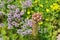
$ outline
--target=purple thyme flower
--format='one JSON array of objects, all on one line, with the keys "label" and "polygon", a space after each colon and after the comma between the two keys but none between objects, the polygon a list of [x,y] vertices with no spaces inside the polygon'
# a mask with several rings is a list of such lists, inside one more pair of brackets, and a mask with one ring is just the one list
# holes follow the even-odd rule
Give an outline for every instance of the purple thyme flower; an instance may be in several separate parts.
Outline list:
[{"label": "purple thyme flower", "polygon": [[14,17],[15,18],[20,19],[20,14],[16,14],[15,12]]},{"label": "purple thyme flower", "polygon": [[32,26],[32,20],[28,20],[28,24],[31,28]]},{"label": "purple thyme flower", "polygon": [[23,30],[22,35],[27,35],[32,33],[32,30],[30,29],[24,31]]},{"label": "purple thyme flower", "polygon": [[9,23],[8,24],[8,29],[12,29],[13,26]]},{"label": "purple thyme flower", "polygon": [[16,9],[16,6],[15,5],[11,5],[11,9]]},{"label": "purple thyme flower", "polygon": [[7,21],[10,22],[13,20],[11,18],[7,18]]},{"label": "purple thyme flower", "polygon": [[21,17],[24,13],[24,12],[23,9],[20,13]]},{"label": "purple thyme flower", "polygon": [[16,8],[15,13],[19,13],[20,12],[19,8]]},{"label": "purple thyme flower", "polygon": [[11,22],[13,18],[12,15],[8,15],[7,21],[10,22]]},{"label": "purple thyme flower", "polygon": [[32,5],[32,1],[30,0],[25,0],[25,1],[21,3],[24,8],[29,7]]},{"label": "purple thyme flower", "polygon": [[9,14],[7,15],[13,16],[14,12],[15,11],[10,10]]},{"label": "purple thyme flower", "polygon": [[14,17],[14,18],[18,18],[16,17],[18,16],[15,12]]},{"label": "purple thyme flower", "polygon": [[19,20],[21,16],[20,15],[20,14],[16,14],[18,15],[17,17]]},{"label": "purple thyme flower", "polygon": [[15,9],[17,7],[14,5],[8,5],[7,8],[11,9]]},{"label": "purple thyme flower", "polygon": [[24,31],[24,32],[21,33],[22,36],[23,34],[23,36],[28,34]]},{"label": "purple thyme flower", "polygon": [[18,29],[17,32],[19,34],[21,34],[23,30],[22,29]]},{"label": "purple thyme flower", "polygon": [[28,29],[27,26],[27,24],[23,24],[21,27],[23,28],[21,29]]},{"label": "purple thyme flower", "polygon": [[26,0],[26,4],[29,8],[32,4],[31,0]]},{"label": "purple thyme flower", "polygon": [[13,26],[18,27],[19,25],[17,22],[13,21],[12,24]]},{"label": "purple thyme flower", "polygon": [[8,18],[12,18],[12,15],[8,15]]},{"label": "purple thyme flower", "polygon": [[28,34],[31,34],[33,32],[31,31],[33,30],[30,29],[26,30],[27,35]]}]

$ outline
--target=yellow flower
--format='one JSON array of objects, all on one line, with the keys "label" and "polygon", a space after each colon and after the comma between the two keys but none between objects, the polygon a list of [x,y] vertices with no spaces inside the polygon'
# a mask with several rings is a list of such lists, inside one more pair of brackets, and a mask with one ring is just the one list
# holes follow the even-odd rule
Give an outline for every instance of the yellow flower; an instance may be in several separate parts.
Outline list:
[{"label": "yellow flower", "polygon": [[34,4],[35,3],[39,2],[36,0],[35,0]]},{"label": "yellow flower", "polygon": [[46,12],[49,12],[50,10],[46,8]]},{"label": "yellow flower", "polygon": [[30,11],[27,11],[27,14],[30,14]]},{"label": "yellow flower", "polygon": [[54,10],[55,10],[59,9],[59,5],[57,3],[53,3],[53,5],[49,6]]},{"label": "yellow flower", "polygon": [[43,24],[43,22],[38,22],[39,25]]},{"label": "yellow flower", "polygon": [[53,6],[54,5],[49,6],[52,8]]},{"label": "yellow flower", "polygon": [[43,5],[41,4],[38,5],[42,8],[43,8]]},{"label": "yellow flower", "polygon": [[49,19],[47,18],[44,20],[49,21]]}]

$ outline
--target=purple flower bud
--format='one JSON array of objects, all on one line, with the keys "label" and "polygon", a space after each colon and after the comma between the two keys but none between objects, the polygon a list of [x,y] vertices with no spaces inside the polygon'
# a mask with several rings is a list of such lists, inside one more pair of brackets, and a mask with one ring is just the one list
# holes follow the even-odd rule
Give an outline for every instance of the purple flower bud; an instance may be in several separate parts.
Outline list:
[{"label": "purple flower bud", "polygon": [[15,12],[14,17],[15,18],[20,19],[20,14],[16,14]]},{"label": "purple flower bud", "polygon": [[24,8],[29,7],[33,4],[32,3],[31,0],[26,0],[26,1],[21,3]]},{"label": "purple flower bud", "polygon": [[11,9],[15,9],[17,7],[14,5],[8,5],[7,8]]},{"label": "purple flower bud", "polygon": [[12,25],[8,23],[8,29],[12,29],[13,26]]},{"label": "purple flower bud", "polygon": [[30,30],[29,28],[27,31],[26,29],[26,33],[31,34],[32,32],[31,28]]},{"label": "purple flower bud", "polygon": [[14,17],[15,18],[18,16],[15,12]]},{"label": "purple flower bud", "polygon": [[7,21],[10,22],[13,20],[10,18],[8,18]]},{"label": "purple flower bud", "polygon": [[23,9],[20,13],[21,17],[24,13],[24,12]]},{"label": "purple flower bud", "polygon": [[26,4],[29,8],[32,4],[31,0],[26,0]]},{"label": "purple flower bud", "polygon": [[20,19],[20,14],[16,14],[18,15],[17,18]]},{"label": "purple flower bud", "polygon": [[32,25],[32,20],[28,20],[28,24],[31,28],[33,24]]},{"label": "purple flower bud", "polygon": [[15,13],[19,13],[20,11],[18,7],[15,11]]},{"label": "purple flower bud", "polygon": [[15,9],[17,7],[15,5],[11,5],[11,9]]},{"label": "purple flower bud", "polygon": [[24,25],[20,27],[24,28],[22,29],[27,29],[27,25],[22,24]]},{"label": "purple flower bud", "polygon": [[14,13],[15,12],[10,10],[9,15],[11,15],[11,17]]},{"label": "purple flower bud", "polygon": [[30,30],[27,30],[23,32],[22,31],[22,35],[27,35],[32,33],[32,30],[28,29]]}]

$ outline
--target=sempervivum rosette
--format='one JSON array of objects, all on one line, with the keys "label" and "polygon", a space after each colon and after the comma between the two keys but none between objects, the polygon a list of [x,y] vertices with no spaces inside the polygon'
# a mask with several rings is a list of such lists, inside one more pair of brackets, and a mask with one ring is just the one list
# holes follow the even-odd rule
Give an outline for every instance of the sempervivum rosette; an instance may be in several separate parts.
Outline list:
[{"label": "sempervivum rosette", "polygon": [[32,30],[32,35],[35,37],[32,39],[37,40],[36,36],[38,35],[38,30],[39,26],[38,28],[38,22],[42,20],[42,15],[39,13],[34,13],[32,16],[32,21],[33,19],[32,23],[33,21]]},{"label": "sempervivum rosette", "polygon": [[35,13],[32,15],[32,19],[36,22],[38,22],[42,20],[42,15],[39,13]]}]

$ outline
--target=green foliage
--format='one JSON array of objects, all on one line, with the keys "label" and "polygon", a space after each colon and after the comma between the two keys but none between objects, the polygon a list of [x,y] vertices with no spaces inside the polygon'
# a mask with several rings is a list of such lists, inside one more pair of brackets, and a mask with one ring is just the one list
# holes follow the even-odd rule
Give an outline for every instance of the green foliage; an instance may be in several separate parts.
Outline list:
[{"label": "green foliage", "polygon": [[[22,16],[24,20],[25,18],[28,18],[31,19],[31,17],[34,12],[41,12],[42,16],[43,16],[43,19],[42,22],[44,23],[40,24],[39,28],[40,27],[40,30],[41,32],[38,33],[38,35],[37,35],[37,39],[39,39],[39,40],[56,40],[57,37],[56,36],[57,36],[60,30],[60,0],[35,0],[36,1],[32,0],[32,6],[31,7],[26,8],[26,11],[25,14]],[[5,18],[4,19],[3,22],[6,25],[4,27],[0,27],[0,33],[2,35],[3,40],[30,40],[31,37],[33,37],[31,35],[25,35],[25,36],[23,36],[18,34],[18,35],[16,31],[17,31],[17,28],[14,28],[14,29],[7,29],[7,26],[8,26],[7,24],[9,24],[7,23],[7,16],[9,11],[11,11],[7,8],[7,5],[16,5],[21,10],[23,9],[21,4],[22,1],[24,1],[24,0],[13,0],[12,2],[9,2],[7,0],[4,0],[4,2],[5,3],[4,6],[2,8],[0,8],[0,11],[2,11],[3,13],[6,14]],[[27,13],[29,10],[30,14]],[[45,28],[46,28],[46,31],[45,31]],[[59,29],[59,31],[58,30]],[[59,7],[58,6],[59,6]],[[41,22],[40,22],[41,23]],[[32,40],[33,40],[33,39]]]}]

